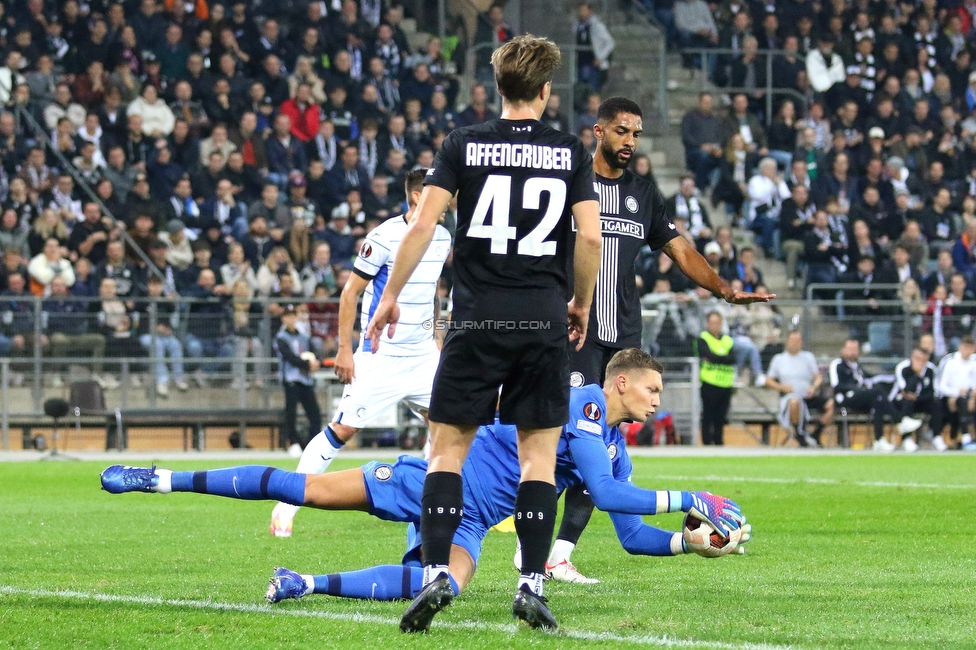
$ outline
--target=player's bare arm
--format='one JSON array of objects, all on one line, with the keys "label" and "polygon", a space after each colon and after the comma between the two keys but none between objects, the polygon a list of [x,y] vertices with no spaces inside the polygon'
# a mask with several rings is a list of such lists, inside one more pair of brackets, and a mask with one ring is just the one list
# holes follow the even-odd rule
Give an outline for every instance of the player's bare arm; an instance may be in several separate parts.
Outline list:
[{"label": "player's bare arm", "polygon": [[675,237],[661,248],[690,279],[713,294],[732,304],[746,305],[756,302],[767,302],[775,298],[775,294],[763,294],[733,290],[728,283],[718,276],[693,246],[683,238]]},{"label": "player's bare arm", "polygon": [[576,350],[581,349],[585,341],[591,305],[600,264],[602,245],[602,236],[599,212],[599,201],[588,200],[579,202],[572,207],[573,216],[577,227],[577,234],[574,253],[574,296],[569,305],[568,312],[570,341],[577,341]]},{"label": "player's bare arm", "polygon": [[352,273],[346,283],[340,297],[338,321],[338,349],[334,369],[336,375],[342,383],[350,384],[355,376],[352,342],[352,338],[359,300],[368,285],[369,281],[356,273]]},{"label": "player's bare arm", "polygon": [[416,216],[410,223],[400,244],[392,271],[379,304],[368,326],[366,336],[371,342],[371,347],[373,354],[378,350],[382,333],[389,325],[388,336],[393,337],[399,317],[399,308],[396,303],[400,293],[419,264],[433,237],[440,219],[449,206],[452,196],[447,190],[434,186],[428,186],[424,188],[416,210]]}]

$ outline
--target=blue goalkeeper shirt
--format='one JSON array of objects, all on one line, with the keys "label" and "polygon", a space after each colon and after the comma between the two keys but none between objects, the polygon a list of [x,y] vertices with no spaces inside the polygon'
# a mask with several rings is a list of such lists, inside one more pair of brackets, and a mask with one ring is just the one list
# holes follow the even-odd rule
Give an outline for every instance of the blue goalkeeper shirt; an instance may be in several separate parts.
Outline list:
[{"label": "blue goalkeeper shirt", "polygon": [[[592,384],[570,390],[570,421],[564,426],[557,451],[556,486],[559,492],[580,483],[586,486],[597,508],[609,513],[618,536],[625,549],[636,554],[671,555],[671,534],[643,524],[640,516],[657,514],[657,492],[638,488],[631,483],[632,464],[626,449],[624,437],[617,427],[607,427],[605,397],[600,385]],[[497,423],[480,427],[462,472],[466,488],[470,493],[483,520],[491,526],[513,514],[520,473],[517,449],[517,434],[515,425],[504,425]]]}]

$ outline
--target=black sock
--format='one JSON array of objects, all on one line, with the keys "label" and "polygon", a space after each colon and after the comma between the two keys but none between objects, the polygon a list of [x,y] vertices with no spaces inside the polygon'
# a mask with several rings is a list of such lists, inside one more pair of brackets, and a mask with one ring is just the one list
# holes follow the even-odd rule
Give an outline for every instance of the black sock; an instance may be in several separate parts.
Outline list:
[{"label": "black sock", "polygon": [[565,506],[559,530],[556,539],[567,541],[575,545],[590,520],[594,507],[593,501],[581,483],[566,490],[565,495]]},{"label": "black sock", "polygon": [[514,523],[522,551],[522,575],[544,573],[555,525],[557,498],[555,486],[542,481],[526,481],[519,485],[515,504]]},{"label": "black sock", "polygon": [[423,559],[425,565],[445,566],[449,564],[450,553],[454,535],[462,520],[463,510],[463,485],[461,475],[449,472],[433,472],[426,475],[422,500],[420,525]]}]

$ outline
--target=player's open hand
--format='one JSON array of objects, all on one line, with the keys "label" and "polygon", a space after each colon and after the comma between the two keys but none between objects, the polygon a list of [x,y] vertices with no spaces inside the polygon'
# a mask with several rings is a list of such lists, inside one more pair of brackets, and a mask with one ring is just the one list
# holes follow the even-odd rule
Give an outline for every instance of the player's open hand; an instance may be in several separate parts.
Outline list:
[{"label": "player's open hand", "polygon": [[569,340],[576,343],[576,351],[578,351],[584,346],[587,331],[589,315],[590,311],[588,307],[584,309],[577,302],[575,297],[568,305],[568,326]]},{"label": "player's open hand", "polygon": [[388,325],[387,336],[392,339],[400,316],[400,309],[395,299],[382,297],[367,328],[366,337],[371,341],[371,351],[374,355],[379,348],[381,335]]},{"label": "player's open hand", "polygon": [[776,294],[756,293],[741,291],[730,291],[724,298],[729,304],[746,305],[758,302],[767,302],[776,298]]},{"label": "player's open hand", "polygon": [[340,348],[337,353],[334,366],[334,371],[337,377],[343,384],[350,384],[355,377],[354,358],[351,348]]}]

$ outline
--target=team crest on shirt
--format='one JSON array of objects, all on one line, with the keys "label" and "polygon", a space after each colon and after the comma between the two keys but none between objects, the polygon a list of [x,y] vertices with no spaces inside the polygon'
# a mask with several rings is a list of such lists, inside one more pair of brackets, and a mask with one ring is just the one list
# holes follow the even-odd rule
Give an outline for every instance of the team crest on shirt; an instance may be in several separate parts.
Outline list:
[{"label": "team crest on shirt", "polygon": [[636,199],[632,196],[628,196],[625,200],[625,206],[630,213],[635,213],[639,210],[639,205]]},{"label": "team crest on shirt", "polygon": [[377,480],[381,481],[385,481],[389,480],[392,476],[392,468],[388,465],[380,465],[374,469],[374,476]]},{"label": "team crest on shirt", "polygon": [[676,228],[674,224],[670,222],[669,221],[668,226],[671,230],[676,230]]},{"label": "team crest on shirt", "polygon": [[573,371],[570,376],[570,386],[574,388],[578,388],[584,386],[584,377],[582,373],[577,371]]},{"label": "team crest on shirt", "polygon": [[360,257],[367,258],[371,255],[372,251],[372,246],[368,243],[364,242],[360,250]]},{"label": "team crest on shirt", "polygon": [[609,457],[612,461],[616,457],[618,449],[616,443],[611,443],[607,449]]},{"label": "team crest on shirt", "polygon": [[435,168],[431,167],[432,168],[429,168],[426,174],[428,176],[432,176],[435,172]]},{"label": "team crest on shirt", "polygon": [[588,419],[594,421],[598,421],[601,417],[602,411],[598,404],[594,402],[589,402],[584,406],[583,411],[584,416]]},{"label": "team crest on shirt", "polygon": [[361,418],[365,417],[366,411],[367,410],[363,407],[362,407],[357,410],[357,417]]}]

